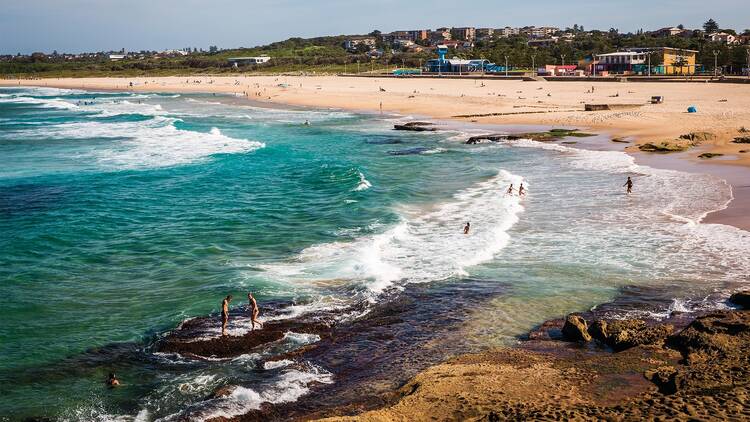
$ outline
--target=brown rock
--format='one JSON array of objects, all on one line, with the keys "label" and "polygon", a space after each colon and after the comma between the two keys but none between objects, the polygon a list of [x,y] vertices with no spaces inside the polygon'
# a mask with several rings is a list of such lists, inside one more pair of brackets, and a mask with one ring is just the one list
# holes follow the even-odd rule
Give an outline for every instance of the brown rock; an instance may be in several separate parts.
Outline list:
[{"label": "brown rock", "polygon": [[678,370],[671,366],[663,366],[658,368],[646,371],[644,375],[649,380],[653,382],[659,389],[662,394],[668,394],[668,395],[676,393],[678,389],[678,384],[677,380],[678,376]]},{"label": "brown rock", "polygon": [[731,356],[743,356],[746,352],[742,345],[750,339],[750,313],[741,311],[719,311],[698,318],[679,333],[669,338],[668,344],[682,353],[684,357],[691,361],[705,360],[709,357],[716,356],[724,357]]},{"label": "brown rock", "polygon": [[593,338],[602,342],[606,343],[607,339],[609,336],[608,329],[608,325],[606,320],[597,320],[592,323],[593,324],[589,327],[588,332]]},{"label": "brown rock", "polygon": [[618,320],[610,321],[607,327],[609,335],[607,338],[606,343],[616,351],[621,351],[639,345],[648,345],[657,343],[661,341],[671,334],[674,328],[672,325],[660,325],[648,327],[644,321],[635,319],[628,320]]},{"label": "brown rock", "polygon": [[571,314],[566,317],[564,325],[562,329],[562,333],[565,339],[572,341],[582,341],[587,342],[592,340],[591,334],[589,335],[586,321],[578,315]]}]

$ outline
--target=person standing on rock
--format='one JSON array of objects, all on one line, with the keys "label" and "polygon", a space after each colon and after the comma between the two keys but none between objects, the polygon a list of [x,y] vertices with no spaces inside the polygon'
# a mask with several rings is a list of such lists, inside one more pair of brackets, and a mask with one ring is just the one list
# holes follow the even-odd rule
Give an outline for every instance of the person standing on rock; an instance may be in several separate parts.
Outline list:
[{"label": "person standing on rock", "polygon": [[232,300],[232,296],[228,295],[222,302],[221,321],[222,319],[222,336],[227,336],[227,330],[228,320],[229,304]]},{"label": "person standing on rock", "polygon": [[255,324],[257,323],[261,329],[264,326],[257,319],[259,312],[259,308],[255,299],[250,291],[247,296],[248,296],[249,305],[249,309],[251,313],[251,323],[252,327],[251,330],[255,330]]},{"label": "person standing on rock", "polygon": [[626,186],[627,188],[627,194],[631,194],[632,192],[633,183],[631,179],[632,178],[628,176],[626,183],[622,186]]}]

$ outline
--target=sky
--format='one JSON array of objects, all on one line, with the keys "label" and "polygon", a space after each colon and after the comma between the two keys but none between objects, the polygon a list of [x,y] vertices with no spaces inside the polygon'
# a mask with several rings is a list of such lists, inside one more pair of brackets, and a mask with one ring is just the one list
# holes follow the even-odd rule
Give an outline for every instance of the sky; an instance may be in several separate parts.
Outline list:
[{"label": "sky", "polygon": [[129,50],[159,50],[192,47],[208,49],[211,44],[222,48],[251,47],[289,38],[347,34],[364,34],[376,29],[386,32],[408,29],[469,26],[481,27],[556,26],[563,28],[579,24],[586,28],[607,30],[612,27],[624,32],[655,29],[683,24],[688,28],[698,28],[709,18],[715,19],[721,27],[741,30],[750,27],[750,0],[727,0],[719,3],[702,0],[633,0],[623,1],[601,0],[538,0],[532,1],[475,0],[469,1],[443,0],[412,1],[402,0],[0,0],[0,54],[8,54],[57,51],[74,53],[92,51]]}]

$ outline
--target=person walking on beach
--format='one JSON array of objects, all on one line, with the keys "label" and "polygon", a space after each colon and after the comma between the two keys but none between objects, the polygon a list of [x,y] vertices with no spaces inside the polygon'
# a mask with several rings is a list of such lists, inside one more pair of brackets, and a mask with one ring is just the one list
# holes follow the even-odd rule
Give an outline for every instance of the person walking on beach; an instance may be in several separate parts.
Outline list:
[{"label": "person walking on beach", "polygon": [[229,310],[228,306],[232,299],[232,295],[228,295],[222,302],[221,320],[222,322],[222,336],[227,336],[227,331],[226,331],[228,323],[228,314]]},{"label": "person walking on beach", "polygon": [[631,179],[632,178],[628,176],[626,183],[622,186],[626,186],[627,188],[627,194],[631,194],[632,192],[633,183]]},{"label": "person walking on beach", "polygon": [[470,222],[467,222],[465,226],[464,227],[463,233],[466,235],[468,235],[470,230]]},{"label": "person walking on beach", "polygon": [[252,294],[253,293],[248,292],[248,296],[249,308],[251,315],[251,323],[252,327],[251,330],[255,330],[255,324],[257,323],[261,329],[264,326],[257,319],[259,312],[259,308],[255,299]]},{"label": "person walking on beach", "polygon": [[512,195],[514,190],[512,182],[506,192],[506,195]]},{"label": "person walking on beach", "polygon": [[525,190],[522,183],[521,182],[519,189],[519,196],[525,196]]}]

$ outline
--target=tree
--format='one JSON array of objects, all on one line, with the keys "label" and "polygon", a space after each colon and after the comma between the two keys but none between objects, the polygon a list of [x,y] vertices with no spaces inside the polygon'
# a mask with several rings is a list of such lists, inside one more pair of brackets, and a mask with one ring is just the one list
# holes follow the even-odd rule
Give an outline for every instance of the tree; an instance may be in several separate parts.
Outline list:
[{"label": "tree", "polygon": [[686,29],[685,28],[683,24],[679,24],[677,27],[678,29],[682,30]]},{"label": "tree", "polygon": [[708,34],[718,32],[719,28],[719,27],[718,23],[714,20],[713,19],[709,19],[708,21],[704,23],[703,27],[705,32]]}]

